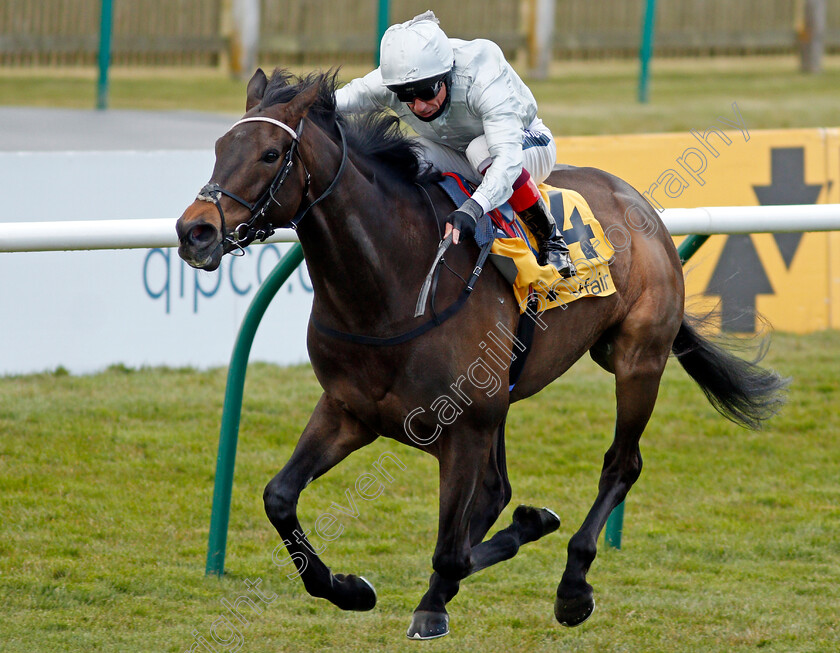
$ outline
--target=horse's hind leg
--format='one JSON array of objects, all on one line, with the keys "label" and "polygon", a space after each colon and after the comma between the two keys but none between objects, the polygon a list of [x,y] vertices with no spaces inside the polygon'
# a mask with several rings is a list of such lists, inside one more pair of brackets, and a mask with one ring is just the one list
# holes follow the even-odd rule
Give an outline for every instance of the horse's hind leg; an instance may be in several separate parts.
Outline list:
[{"label": "horse's hind leg", "polygon": [[[325,473],[352,452],[372,442],[377,436],[326,394],[323,394],[291,457],[285,466],[266,486],[264,494],[265,509],[268,517],[280,535],[303,583],[310,595],[327,599],[344,610],[370,610],[376,605],[375,589],[363,578],[351,575],[333,574],[317,555],[298,519],[296,509],[300,493],[309,482]],[[291,564],[287,561],[280,566]]]},{"label": "horse's hind leg", "polygon": [[614,440],[605,455],[597,498],[578,532],[570,539],[566,567],[557,591],[555,606],[555,616],[562,625],[575,626],[586,620],[594,609],[593,589],[586,581],[586,575],[596,555],[597,538],[612,510],[623,501],[627,493],[639,476],[642,468],[639,441],[653,410],[661,378],[677,326],[671,327],[670,323],[654,325],[646,321],[634,321],[631,316],[622,325],[615,337],[609,363],[616,376],[616,390],[617,412]]},{"label": "horse's hind leg", "polygon": [[[512,524],[485,542],[481,542],[510,500],[512,493],[507,473],[506,465],[503,421],[499,428],[490,455],[481,490],[476,496],[470,519],[470,541],[472,545],[470,575],[493,564],[513,557],[522,545],[535,540],[557,529],[560,523],[559,519],[551,510],[521,506],[515,511]],[[407,636],[414,639],[430,639],[448,634],[448,615],[445,606],[458,593],[460,581],[446,578],[435,572],[431,577],[428,590],[415,610]]]}]

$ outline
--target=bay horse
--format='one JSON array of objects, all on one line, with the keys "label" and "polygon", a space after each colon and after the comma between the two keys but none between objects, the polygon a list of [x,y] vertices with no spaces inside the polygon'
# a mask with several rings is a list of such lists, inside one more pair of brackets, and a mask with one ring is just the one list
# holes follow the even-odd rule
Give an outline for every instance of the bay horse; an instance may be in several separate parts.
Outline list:
[{"label": "bay horse", "polygon": [[[346,610],[370,610],[376,603],[375,589],[362,576],[333,574],[306,540],[295,510],[302,490],[352,453],[383,435],[427,452],[439,460],[439,523],[429,588],[416,608],[407,635],[422,640],[448,633],[447,605],[468,575],[514,556],[521,546],[558,529],[559,519],[550,509],[519,506],[509,526],[484,540],[512,496],[505,460],[504,423],[511,404],[537,393],[586,353],[615,376],[616,412],[614,439],[604,457],[597,496],[581,527],[569,540],[566,567],[556,592],[555,616],[562,625],[577,626],[594,611],[593,589],[585,578],[596,555],[596,541],[611,511],[623,500],[643,469],[639,442],[654,407],[663,370],[672,352],[721,414],[744,426],[756,429],[782,405],[785,382],[777,373],[735,356],[701,335],[697,324],[684,314],[684,278],[676,248],[654,209],[627,183],[598,169],[565,167],[552,173],[547,183],[581,193],[613,242],[616,252],[610,265],[616,293],[604,298],[580,298],[563,309],[542,312],[529,357],[514,388],[508,392],[509,362],[516,353],[514,339],[487,346],[489,332],[514,333],[521,315],[510,285],[493,266],[487,266],[468,301],[435,322],[414,317],[414,303],[440,243],[443,220],[454,204],[435,182],[438,173],[421,165],[416,145],[400,131],[396,117],[377,113],[351,120],[335,110],[336,72],[298,78],[277,69],[269,80],[259,69],[248,83],[245,116],[215,143],[216,159],[210,182],[176,222],[180,256],[193,267],[215,271],[224,255],[289,224],[297,229],[314,291],[307,341],[311,365],[324,391],[287,464],[264,488],[264,509],[297,566],[307,591]],[[455,307],[479,255],[475,242],[450,247],[436,290],[437,307]],[[486,382],[492,357],[501,383],[491,388]],[[477,361],[486,367],[479,379]]]}]

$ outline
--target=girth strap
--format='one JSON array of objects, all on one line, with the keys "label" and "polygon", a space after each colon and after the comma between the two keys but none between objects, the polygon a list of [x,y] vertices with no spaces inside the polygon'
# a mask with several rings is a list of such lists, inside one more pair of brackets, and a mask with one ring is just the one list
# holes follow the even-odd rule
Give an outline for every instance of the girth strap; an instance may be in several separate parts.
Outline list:
[{"label": "girth strap", "polygon": [[[512,392],[516,384],[519,380],[521,376],[532,347],[534,337],[536,320],[534,318],[539,307],[539,299],[533,295],[528,300],[527,310],[520,315],[516,335],[516,339],[520,344],[524,346],[524,349],[517,353],[511,363],[509,373],[509,392]],[[514,356],[513,350],[511,355]]]}]

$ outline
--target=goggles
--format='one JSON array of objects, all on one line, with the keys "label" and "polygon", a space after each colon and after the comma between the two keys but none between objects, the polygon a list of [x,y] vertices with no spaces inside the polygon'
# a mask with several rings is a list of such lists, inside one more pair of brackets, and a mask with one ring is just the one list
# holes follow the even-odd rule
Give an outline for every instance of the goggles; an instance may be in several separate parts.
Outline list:
[{"label": "goggles", "polygon": [[444,83],[445,78],[441,78],[434,80],[421,80],[420,82],[401,85],[390,85],[386,87],[396,94],[399,102],[410,103],[417,99],[427,102],[433,100],[439,93]]}]

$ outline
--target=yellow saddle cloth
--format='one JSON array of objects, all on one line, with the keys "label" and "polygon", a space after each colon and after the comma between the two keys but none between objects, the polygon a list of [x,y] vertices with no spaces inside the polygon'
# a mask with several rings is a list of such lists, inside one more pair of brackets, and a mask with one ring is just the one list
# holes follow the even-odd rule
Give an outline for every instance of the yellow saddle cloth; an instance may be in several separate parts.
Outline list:
[{"label": "yellow saddle cloth", "polygon": [[510,238],[496,237],[491,249],[491,254],[509,259],[509,262],[493,257],[496,264],[505,276],[512,277],[515,268],[516,275],[512,282],[515,295],[520,308],[520,313],[525,312],[528,299],[532,292],[540,297],[538,312],[565,305],[583,297],[603,297],[613,294],[615,290],[608,264],[614,252],[601,227],[584,198],[577,192],[566,189],[557,189],[541,184],[540,190],[564,236],[578,274],[568,279],[562,278],[552,265],[538,266],[536,259],[536,240],[524,223],[517,218],[516,231],[521,231],[527,240],[517,237]]}]

